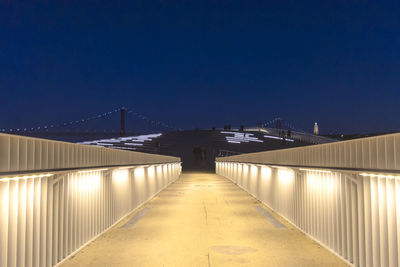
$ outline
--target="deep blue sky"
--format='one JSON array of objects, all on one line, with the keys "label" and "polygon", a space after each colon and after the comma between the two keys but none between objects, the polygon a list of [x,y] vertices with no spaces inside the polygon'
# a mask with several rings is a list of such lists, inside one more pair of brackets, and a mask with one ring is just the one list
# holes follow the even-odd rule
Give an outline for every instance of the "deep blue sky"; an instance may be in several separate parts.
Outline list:
[{"label": "deep blue sky", "polygon": [[229,123],[251,125],[280,116],[298,127],[312,131],[313,122],[317,121],[322,132],[376,132],[400,130],[400,2],[368,1],[180,1],[17,1],[7,0],[0,3],[0,128],[17,127],[28,127],[47,122],[60,122],[92,115],[124,106],[133,107],[152,118],[184,128],[220,126]]}]

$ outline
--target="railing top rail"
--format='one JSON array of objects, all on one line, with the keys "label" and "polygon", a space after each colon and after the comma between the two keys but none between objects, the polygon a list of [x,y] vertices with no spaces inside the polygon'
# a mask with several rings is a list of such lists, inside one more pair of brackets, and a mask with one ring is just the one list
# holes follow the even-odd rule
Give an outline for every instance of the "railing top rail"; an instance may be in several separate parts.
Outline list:
[{"label": "railing top rail", "polygon": [[301,166],[329,167],[334,168],[343,168],[396,171],[400,170],[400,133],[357,139],[338,142],[301,147],[237,155],[221,158],[217,158],[216,161],[232,161],[241,162],[290,165]]},{"label": "railing top rail", "polygon": [[12,178],[16,176],[33,175],[42,174],[44,173],[49,174],[69,173],[73,172],[77,172],[89,170],[93,170],[94,171],[102,169],[127,168],[147,167],[152,166],[159,166],[169,164],[182,164],[182,162],[164,162],[160,163],[138,164],[125,164],[117,165],[97,166],[89,167],[67,168],[54,169],[38,170],[32,170],[12,172],[0,172],[0,180],[6,178]]},{"label": "railing top rail", "polygon": [[146,164],[161,163],[180,162],[180,158],[176,157],[130,151],[94,146],[64,142],[21,136],[6,134],[0,134],[0,173],[9,173],[44,170],[73,169],[89,167],[105,166],[128,165],[136,164],[141,165]]},{"label": "railing top rail", "polygon": [[[392,174],[393,175],[400,175],[400,170],[388,170],[374,169],[352,168],[329,167],[319,166],[312,166],[296,165],[280,164],[260,163],[246,162],[242,161],[240,162],[228,161],[228,163],[237,164],[244,164],[258,166],[265,166],[279,168],[290,168],[307,170],[324,171],[340,172],[359,173],[367,173],[379,175],[379,174],[386,175]],[[215,163],[223,163],[225,162],[219,161]]]}]

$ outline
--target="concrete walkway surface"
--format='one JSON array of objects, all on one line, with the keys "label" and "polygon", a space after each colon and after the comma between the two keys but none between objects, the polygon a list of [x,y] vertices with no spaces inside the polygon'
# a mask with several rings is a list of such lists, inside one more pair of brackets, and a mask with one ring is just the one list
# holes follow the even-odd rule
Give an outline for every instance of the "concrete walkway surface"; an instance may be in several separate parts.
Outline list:
[{"label": "concrete walkway surface", "polygon": [[216,174],[198,173],[184,173],[178,180],[150,201],[143,207],[130,215],[75,255],[61,264],[62,267],[91,266],[203,266],[207,267],[212,266],[347,266],[342,260],[295,228],[230,181]]}]

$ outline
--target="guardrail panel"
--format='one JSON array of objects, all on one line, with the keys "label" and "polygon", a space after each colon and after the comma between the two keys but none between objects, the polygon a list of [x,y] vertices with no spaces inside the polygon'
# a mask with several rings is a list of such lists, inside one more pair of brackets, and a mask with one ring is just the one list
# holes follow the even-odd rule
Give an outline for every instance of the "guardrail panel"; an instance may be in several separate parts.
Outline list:
[{"label": "guardrail panel", "polygon": [[[107,229],[138,206],[142,204],[179,177],[181,170],[180,159],[175,157],[125,151],[11,135],[0,134],[0,266],[51,266],[59,262]],[[119,178],[116,171],[121,169],[124,174]],[[123,168],[111,165],[132,165]],[[99,166],[108,166],[104,169],[99,169]],[[153,163],[152,167],[144,166]],[[85,170],[76,170],[83,167]],[[157,173],[153,170],[157,167]],[[59,170],[66,168],[71,170]]]},{"label": "guardrail panel", "polygon": [[395,156],[394,154],[395,165],[395,169],[400,169],[400,135],[396,135],[395,137],[394,135],[394,150]]},{"label": "guardrail panel", "polygon": [[0,135],[0,147],[3,149],[0,149],[0,169],[4,170],[9,171],[10,167],[10,136]]},{"label": "guardrail panel", "polygon": [[374,170],[396,170],[400,171],[400,134],[392,134],[384,136],[366,138],[340,142],[279,150],[253,153],[217,158],[216,161],[242,162],[302,166],[308,166],[332,168],[344,168]]},{"label": "guardrail panel", "polygon": [[400,262],[400,227],[400,179],[398,174],[377,174],[354,170],[326,169],[321,170],[314,167],[304,168],[300,167],[264,165],[241,162],[227,162],[217,161],[216,166],[217,173],[228,178],[268,206],[304,232],[308,234],[351,264],[358,266],[398,266]]},{"label": "guardrail panel", "polygon": [[91,169],[83,171],[75,170],[51,174],[39,174],[5,178],[0,178],[0,266],[53,266],[119,221],[119,220],[150,199],[160,191],[178,178],[181,172],[180,163],[166,163],[160,165],[120,167],[101,169]]}]

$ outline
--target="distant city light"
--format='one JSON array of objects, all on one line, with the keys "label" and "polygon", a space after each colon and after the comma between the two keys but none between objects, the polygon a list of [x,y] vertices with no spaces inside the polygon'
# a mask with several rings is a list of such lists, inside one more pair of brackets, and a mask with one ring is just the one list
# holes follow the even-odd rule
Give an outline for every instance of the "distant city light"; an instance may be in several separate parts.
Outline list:
[{"label": "distant city light", "polygon": [[290,142],[294,142],[294,140],[289,138],[285,138],[276,136],[264,135],[265,138],[275,139],[288,141]]},{"label": "distant city light", "polygon": [[149,142],[150,142],[154,139],[159,137],[163,134],[162,133],[158,133],[156,134],[152,134],[136,136],[124,137],[105,139],[89,141],[82,142],[79,144],[92,145],[105,147],[114,148],[128,150],[136,150],[135,146],[136,147],[140,147],[144,146],[144,143]]},{"label": "distant city light", "polygon": [[234,143],[238,144],[243,143],[256,142],[263,143],[263,141],[253,136],[255,134],[238,132],[233,132],[221,131],[222,134],[231,134],[234,136],[226,136],[226,141],[230,143]]}]

